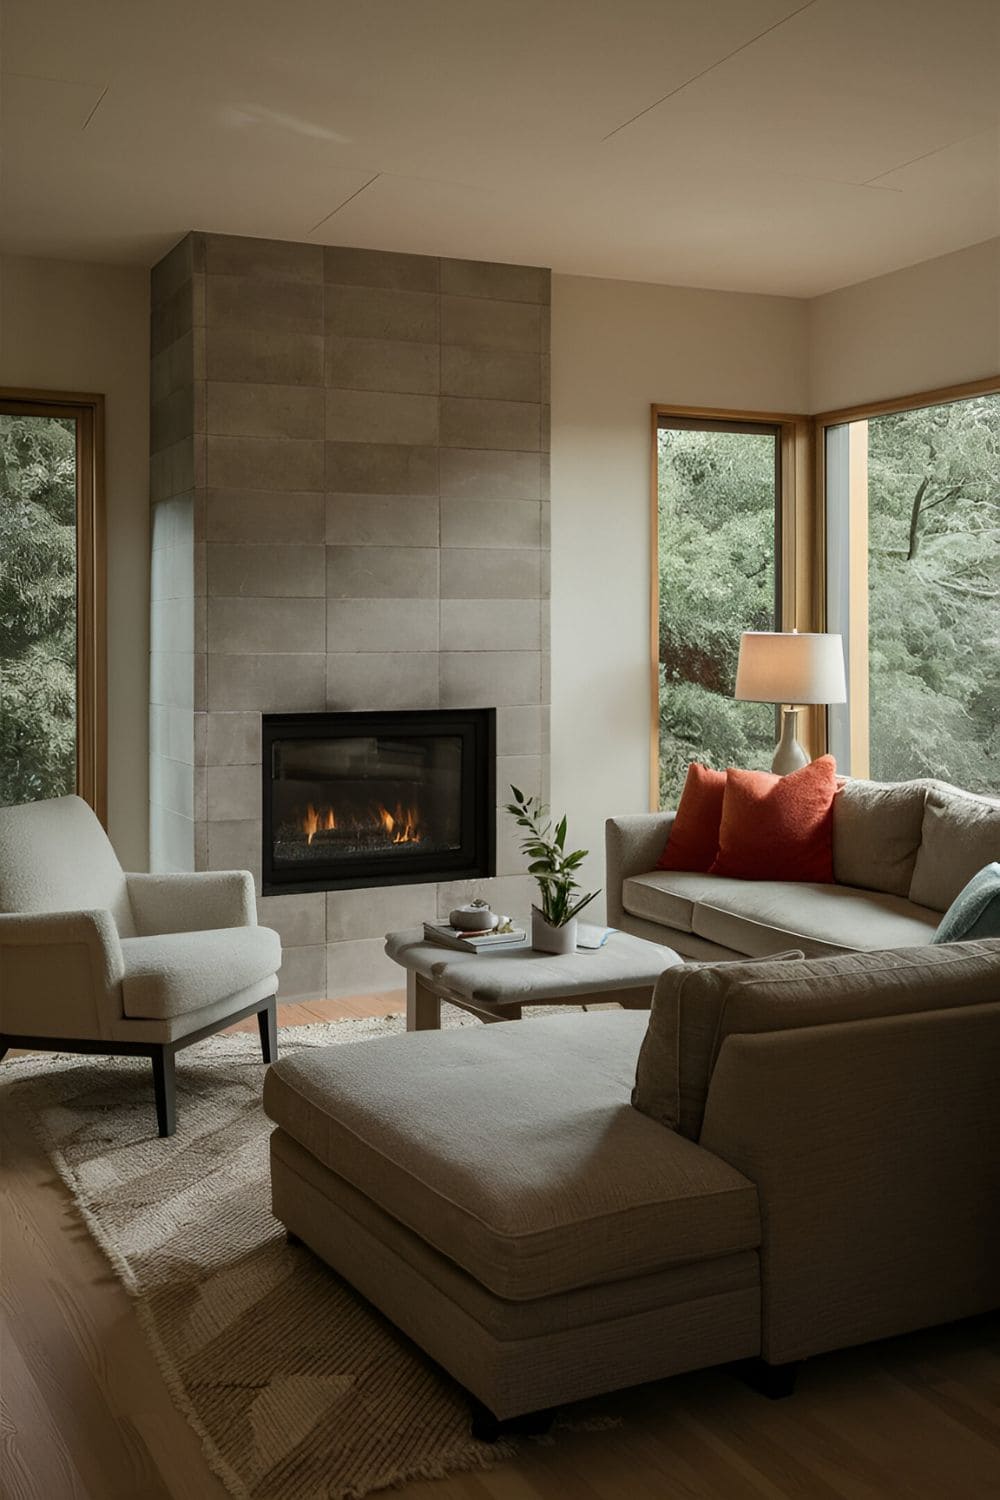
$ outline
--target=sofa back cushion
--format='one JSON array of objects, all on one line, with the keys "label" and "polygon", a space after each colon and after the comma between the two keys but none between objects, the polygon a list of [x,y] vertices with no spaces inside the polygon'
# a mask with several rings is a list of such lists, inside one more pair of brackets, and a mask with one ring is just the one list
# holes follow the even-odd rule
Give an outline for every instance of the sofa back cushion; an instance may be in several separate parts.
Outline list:
[{"label": "sofa back cushion", "polygon": [[1000,997],[1000,940],[983,940],[944,945],[860,953],[790,963],[771,960],[754,964],[684,965],[665,971],[656,985],[648,1030],[639,1054],[633,1106],[692,1139],[699,1139],[713,1069],[725,1038],[731,1034],[777,1031],[996,1002]]},{"label": "sofa back cushion", "polygon": [[927,783],[919,781],[887,783],[847,778],[833,802],[833,870],[835,883],[905,897],[909,896],[914,867],[921,839]]},{"label": "sofa back cushion", "polygon": [[68,796],[0,809],[0,912],[22,913],[104,909],[111,913],[121,938],[136,935],[124,874],[107,835],[90,807],[78,796]]},{"label": "sofa back cushion", "polygon": [[978,870],[1000,858],[1000,800],[975,795],[939,782],[929,782],[923,814],[921,843],[915,862],[909,893],[910,901],[944,913]]}]

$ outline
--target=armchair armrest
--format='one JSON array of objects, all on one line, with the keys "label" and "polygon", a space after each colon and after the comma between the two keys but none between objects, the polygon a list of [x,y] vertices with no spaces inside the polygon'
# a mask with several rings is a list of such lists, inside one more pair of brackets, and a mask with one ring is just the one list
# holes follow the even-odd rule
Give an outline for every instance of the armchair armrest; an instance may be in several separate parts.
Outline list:
[{"label": "armchair armrest", "polygon": [[622,883],[626,878],[652,870],[664,848],[676,814],[672,811],[632,815],[607,819],[605,827],[607,921],[612,926],[620,926],[624,911],[622,904]]},{"label": "armchair armrest", "polygon": [[0,1032],[6,1035],[97,1039],[111,1036],[115,1022],[121,1019],[121,982],[125,967],[115,922],[108,910],[0,914]]},{"label": "armchair armrest", "polygon": [[257,919],[253,877],[249,872],[236,870],[162,875],[129,873],[126,878],[137,934],[143,936],[257,925]]}]

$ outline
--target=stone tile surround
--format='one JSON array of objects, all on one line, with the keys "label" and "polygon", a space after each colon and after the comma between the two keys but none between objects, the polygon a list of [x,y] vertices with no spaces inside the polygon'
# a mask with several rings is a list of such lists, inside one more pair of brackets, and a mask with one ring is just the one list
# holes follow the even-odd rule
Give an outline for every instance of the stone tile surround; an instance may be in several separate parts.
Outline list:
[{"label": "stone tile surround", "polygon": [[[495,705],[498,710],[498,795],[511,782],[548,793],[548,398],[549,272],[543,269],[192,233],[153,269],[151,490],[153,545],[151,693],[151,846],[153,869],[246,867],[260,877],[260,713],[273,711]],[[281,991],[286,998],[366,992],[399,985],[400,972],[380,951],[385,930],[443,913],[475,891],[526,913],[532,889],[505,815],[499,820],[497,880],[259,898],[260,919],[279,929],[286,949]]]}]

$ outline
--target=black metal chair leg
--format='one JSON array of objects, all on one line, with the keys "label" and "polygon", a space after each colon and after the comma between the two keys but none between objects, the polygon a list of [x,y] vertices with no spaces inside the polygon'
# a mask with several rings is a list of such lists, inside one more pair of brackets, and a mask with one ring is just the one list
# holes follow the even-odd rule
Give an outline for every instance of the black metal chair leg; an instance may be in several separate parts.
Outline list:
[{"label": "black metal chair leg", "polygon": [[272,996],[257,1013],[263,1062],[271,1063],[277,1060],[278,1052],[276,1014],[276,997]]},{"label": "black metal chair leg", "polygon": [[168,1137],[174,1134],[176,1127],[175,1057],[172,1049],[162,1046],[152,1053],[152,1065],[157,1119],[160,1137]]}]

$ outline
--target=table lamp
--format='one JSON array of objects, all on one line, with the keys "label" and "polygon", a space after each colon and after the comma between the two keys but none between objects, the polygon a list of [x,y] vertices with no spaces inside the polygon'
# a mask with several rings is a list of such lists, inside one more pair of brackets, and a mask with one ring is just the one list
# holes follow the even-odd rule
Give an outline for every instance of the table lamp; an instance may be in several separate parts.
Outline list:
[{"label": "table lamp", "polygon": [[846,699],[842,635],[829,633],[803,633],[793,632],[744,632],[741,637],[735,692],[736,700],[782,704],[781,733],[772,763],[772,772],[785,775],[806,765],[809,759],[797,738],[799,711],[803,705],[843,703]]}]

